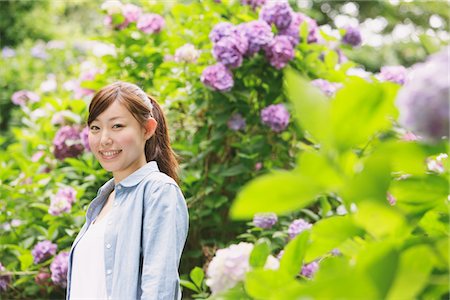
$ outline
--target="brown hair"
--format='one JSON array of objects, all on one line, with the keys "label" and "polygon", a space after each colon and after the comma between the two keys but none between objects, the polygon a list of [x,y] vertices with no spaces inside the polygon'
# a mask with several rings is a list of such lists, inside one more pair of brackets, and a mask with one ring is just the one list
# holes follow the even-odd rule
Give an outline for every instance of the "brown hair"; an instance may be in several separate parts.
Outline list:
[{"label": "brown hair", "polygon": [[167,123],[162,109],[155,99],[144,92],[137,85],[125,82],[116,82],[103,88],[95,94],[89,106],[89,114],[87,124],[89,125],[116,100],[126,107],[139,123],[144,124],[149,117],[153,117],[157,122],[157,127],[153,136],[146,141],[145,148],[145,154],[147,162],[154,160],[156,161],[161,172],[165,173],[179,183],[178,170],[178,161],[177,156],[170,146],[170,142]]}]

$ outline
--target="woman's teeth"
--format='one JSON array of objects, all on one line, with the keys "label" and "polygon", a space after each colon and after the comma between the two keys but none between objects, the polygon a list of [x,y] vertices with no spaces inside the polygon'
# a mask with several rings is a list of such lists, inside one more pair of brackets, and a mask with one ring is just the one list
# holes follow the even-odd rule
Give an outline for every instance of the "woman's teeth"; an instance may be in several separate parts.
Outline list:
[{"label": "woman's teeth", "polygon": [[101,153],[103,157],[108,158],[110,158],[114,157],[119,154],[122,150],[116,150],[118,151],[113,151],[99,152]]}]

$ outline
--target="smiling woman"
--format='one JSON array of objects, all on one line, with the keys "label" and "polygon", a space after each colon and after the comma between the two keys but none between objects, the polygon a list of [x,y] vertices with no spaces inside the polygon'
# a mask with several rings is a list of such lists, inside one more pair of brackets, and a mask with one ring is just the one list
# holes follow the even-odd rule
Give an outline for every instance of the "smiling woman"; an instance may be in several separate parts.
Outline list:
[{"label": "smiling woman", "polygon": [[165,118],[160,106],[137,86],[131,83],[117,82],[102,89],[94,96],[89,108],[88,124],[89,128],[88,140],[92,151],[104,169],[112,173],[113,177],[100,188],[97,195],[88,208],[86,222],[74,242],[70,254],[67,287],[67,299],[181,299],[179,284],[178,266],[187,235],[188,225],[188,214],[184,197],[178,185],[177,169],[178,165],[175,155],[170,146]]}]

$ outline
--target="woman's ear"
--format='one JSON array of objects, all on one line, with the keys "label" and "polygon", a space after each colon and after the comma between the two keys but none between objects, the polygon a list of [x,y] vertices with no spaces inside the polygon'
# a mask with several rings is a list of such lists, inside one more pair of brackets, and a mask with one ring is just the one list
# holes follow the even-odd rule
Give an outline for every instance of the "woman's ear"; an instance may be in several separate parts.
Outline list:
[{"label": "woman's ear", "polygon": [[146,123],[144,127],[145,131],[145,136],[144,134],[145,140],[146,140],[150,139],[154,134],[156,130],[157,126],[157,121],[153,118],[151,118],[147,120]]}]

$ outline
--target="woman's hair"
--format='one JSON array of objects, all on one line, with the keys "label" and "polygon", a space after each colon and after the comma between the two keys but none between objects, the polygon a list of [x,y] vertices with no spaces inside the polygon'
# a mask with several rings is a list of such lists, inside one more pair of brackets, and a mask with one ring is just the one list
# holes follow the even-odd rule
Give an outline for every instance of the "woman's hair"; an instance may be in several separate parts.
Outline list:
[{"label": "woman's hair", "polygon": [[163,112],[160,106],[155,100],[136,85],[134,84],[119,81],[111,84],[103,88],[95,94],[89,106],[89,114],[87,124],[89,125],[115,101],[125,106],[140,124],[144,124],[149,117],[153,117],[157,122],[156,130],[153,136],[146,141],[145,148],[145,154],[147,162],[154,160],[156,161],[160,170],[172,178],[178,183],[179,182],[178,171],[178,163],[177,156],[170,145],[167,123]]}]

